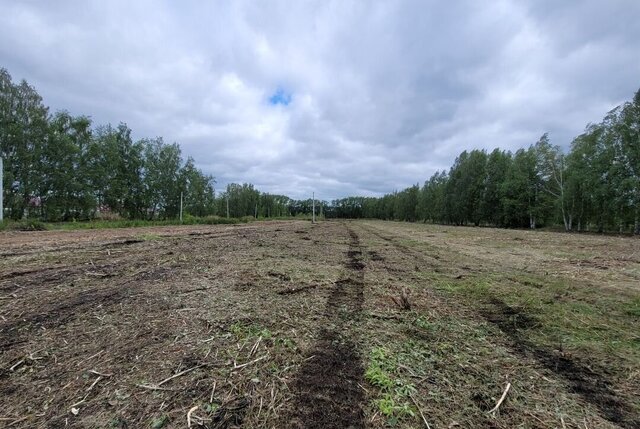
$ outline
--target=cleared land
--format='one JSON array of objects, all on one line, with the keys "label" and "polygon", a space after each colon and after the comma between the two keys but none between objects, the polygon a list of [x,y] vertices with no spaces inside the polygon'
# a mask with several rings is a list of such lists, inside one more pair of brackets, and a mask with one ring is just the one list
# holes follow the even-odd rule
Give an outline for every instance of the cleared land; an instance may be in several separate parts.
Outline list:
[{"label": "cleared land", "polygon": [[[164,428],[191,427],[227,428],[238,427],[351,428],[396,426],[441,428],[486,427],[640,428],[640,243],[639,239],[367,221],[312,223],[292,221],[229,226],[200,226],[64,232],[0,233],[0,427],[59,427]],[[507,388],[502,404],[491,413]]]}]

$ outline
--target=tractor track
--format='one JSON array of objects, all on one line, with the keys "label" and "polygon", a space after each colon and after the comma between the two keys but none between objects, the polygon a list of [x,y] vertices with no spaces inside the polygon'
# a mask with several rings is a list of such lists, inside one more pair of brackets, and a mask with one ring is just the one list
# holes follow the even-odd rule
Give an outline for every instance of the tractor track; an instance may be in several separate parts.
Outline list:
[{"label": "tractor track", "polygon": [[345,277],[337,282],[326,302],[323,326],[320,330],[318,340],[308,353],[307,358],[297,374],[291,386],[295,395],[289,415],[284,417],[283,426],[295,428],[365,428],[363,405],[365,401],[364,391],[359,385],[364,375],[364,370],[357,347],[350,335],[350,325],[356,321],[361,312],[364,295],[364,278],[361,246],[357,233],[345,226],[349,235],[349,247],[345,264]]},{"label": "tractor track", "polygon": [[[595,407],[601,417],[623,428],[628,429],[640,427],[640,417],[635,411],[633,406],[624,398],[618,395],[606,375],[606,370],[602,368],[596,368],[587,362],[565,356],[534,344],[526,338],[526,329],[534,329],[536,325],[535,317],[519,312],[515,314],[516,310],[494,299],[490,304],[490,308],[475,312],[497,328],[505,335],[510,348],[515,354],[534,361],[564,380],[568,391],[577,395],[590,404]],[[367,232],[379,238],[393,246],[404,254],[433,267],[433,258],[402,244],[396,242],[393,238],[381,234],[372,228],[359,225]],[[521,320],[526,322],[522,327],[514,326],[513,318],[514,314]]]}]

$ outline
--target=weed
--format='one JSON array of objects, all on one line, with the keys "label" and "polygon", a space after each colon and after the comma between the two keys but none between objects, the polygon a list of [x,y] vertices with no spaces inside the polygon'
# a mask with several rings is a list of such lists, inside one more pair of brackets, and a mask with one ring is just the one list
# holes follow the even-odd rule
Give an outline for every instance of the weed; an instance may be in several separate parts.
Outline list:
[{"label": "weed", "polygon": [[297,348],[296,343],[292,340],[288,338],[278,338],[275,343],[293,351],[297,350]]},{"label": "weed", "polygon": [[243,339],[255,337],[261,337],[264,339],[270,339],[274,336],[269,329],[265,328],[255,325],[245,325],[240,322],[237,322],[230,326],[230,330],[239,340]]},{"label": "weed", "polygon": [[368,369],[366,370],[365,375],[366,380],[371,384],[378,387],[382,389],[392,389],[394,385],[394,382],[391,378],[388,373],[378,366],[374,365],[370,365]]},{"label": "weed", "polygon": [[127,421],[120,417],[115,417],[109,421],[108,426],[110,428],[126,428],[127,426]]},{"label": "weed", "polygon": [[376,401],[376,404],[380,413],[392,421],[401,419],[401,418],[410,416],[411,417],[415,417],[415,412],[408,402],[397,403],[392,394],[386,394],[385,397]]},{"label": "weed", "polygon": [[169,422],[169,417],[165,414],[152,420],[150,426],[153,429],[159,429],[165,427]]},{"label": "weed", "polygon": [[428,321],[421,317],[417,317],[414,322],[414,323],[418,328],[429,331],[433,331],[434,329],[434,325]]},{"label": "weed", "polygon": [[390,426],[394,426],[400,420],[407,417],[415,417],[415,413],[408,400],[416,391],[414,384],[407,383],[402,379],[393,376],[397,370],[398,364],[398,358],[382,347],[375,347],[370,354],[370,361],[367,369],[365,373],[365,379],[372,385],[380,389],[382,397],[373,401],[380,413],[387,418],[387,422]]},{"label": "weed", "polygon": [[640,317],[640,297],[634,299],[629,303],[627,305],[625,311],[625,313],[631,316]]}]

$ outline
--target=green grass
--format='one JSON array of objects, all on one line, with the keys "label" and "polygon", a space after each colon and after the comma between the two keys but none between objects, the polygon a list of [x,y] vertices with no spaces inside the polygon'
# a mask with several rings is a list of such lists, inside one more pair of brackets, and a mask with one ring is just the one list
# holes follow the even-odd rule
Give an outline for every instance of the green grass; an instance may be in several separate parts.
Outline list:
[{"label": "green grass", "polygon": [[44,222],[34,219],[28,219],[16,221],[10,220],[6,220],[0,223],[0,231],[30,231],[53,230],[78,230],[97,229],[130,228],[184,225],[202,225],[235,224],[247,223],[257,221],[300,220],[311,220],[311,215],[300,215],[293,217],[289,216],[275,217],[263,217],[255,218],[251,216],[246,216],[239,218],[230,218],[215,216],[198,217],[186,215],[182,222],[177,219],[153,220],[126,219],[116,220],[97,220],[62,222]]},{"label": "green grass", "polygon": [[230,328],[231,333],[235,335],[239,341],[244,339],[261,337],[264,339],[271,339],[273,336],[272,332],[267,328],[262,327],[254,324],[245,324],[241,322],[235,322]]},{"label": "green grass", "polygon": [[398,364],[398,356],[387,349],[383,347],[375,347],[370,351],[369,363],[365,373],[365,379],[373,386],[379,388],[379,396],[373,401],[377,409],[387,420],[387,425],[394,426],[401,420],[408,417],[415,417],[416,413],[410,402],[411,395],[416,392],[415,386],[407,382],[397,374]]},{"label": "green grass", "polygon": [[32,219],[27,219],[25,220],[15,221],[7,220],[3,221],[0,225],[0,231],[41,231],[49,229],[48,225],[38,220]]},{"label": "green grass", "polygon": [[256,220],[252,217],[234,218],[225,218],[216,216],[200,217],[194,217],[188,216],[182,222],[176,219],[158,220],[100,220],[68,222],[48,223],[33,219],[29,219],[17,221],[5,221],[0,224],[0,231],[30,231],[53,230],[76,230],[126,228],[153,227],[158,226],[187,225],[202,225],[235,224],[246,223]]},{"label": "green grass", "polygon": [[636,331],[640,314],[640,297],[631,298],[623,295],[605,294],[596,288],[574,283],[567,279],[532,274],[494,273],[467,277],[458,280],[425,272],[421,277],[442,292],[453,295],[477,307],[490,309],[496,299],[536,320],[537,326],[521,331],[521,335],[534,343],[551,349],[560,348],[572,350],[582,350],[582,354],[589,356],[599,356],[602,361],[609,353],[614,352],[636,362],[640,359],[640,348]]}]

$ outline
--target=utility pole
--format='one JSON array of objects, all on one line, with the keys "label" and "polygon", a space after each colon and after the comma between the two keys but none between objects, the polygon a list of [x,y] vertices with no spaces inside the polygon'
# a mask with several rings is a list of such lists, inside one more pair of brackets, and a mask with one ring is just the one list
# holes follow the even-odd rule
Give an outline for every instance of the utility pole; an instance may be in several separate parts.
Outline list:
[{"label": "utility pole", "polygon": [[227,192],[226,199],[226,214],[227,218],[231,217],[229,215],[229,196]]},{"label": "utility pole", "polygon": [[180,223],[182,223],[183,219],[183,192],[181,192],[180,199]]},{"label": "utility pole", "polygon": [[315,223],[315,192],[313,192],[312,201],[312,223]]},{"label": "utility pole", "polygon": [[0,222],[3,222],[3,215],[4,211],[3,200],[3,159],[0,155]]}]

